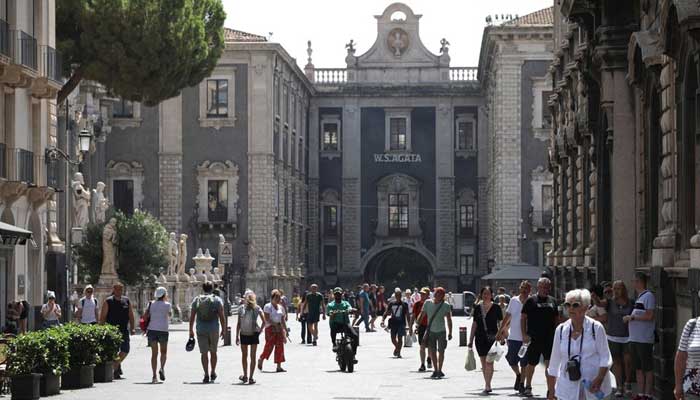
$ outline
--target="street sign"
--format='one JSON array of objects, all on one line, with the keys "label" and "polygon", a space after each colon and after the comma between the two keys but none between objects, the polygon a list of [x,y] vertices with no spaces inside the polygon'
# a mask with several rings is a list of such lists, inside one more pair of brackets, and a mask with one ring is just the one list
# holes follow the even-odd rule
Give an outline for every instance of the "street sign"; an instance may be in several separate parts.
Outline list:
[{"label": "street sign", "polygon": [[219,245],[219,257],[218,264],[233,264],[233,254],[232,243],[226,242]]}]

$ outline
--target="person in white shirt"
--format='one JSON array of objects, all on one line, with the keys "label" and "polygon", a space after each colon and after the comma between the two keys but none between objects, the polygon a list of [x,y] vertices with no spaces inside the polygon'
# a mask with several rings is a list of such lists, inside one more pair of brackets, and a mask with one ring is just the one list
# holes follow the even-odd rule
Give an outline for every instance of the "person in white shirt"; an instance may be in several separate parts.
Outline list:
[{"label": "person in white shirt", "polygon": [[282,367],[282,363],[285,362],[284,345],[287,341],[285,310],[281,304],[281,293],[276,289],[271,292],[271,301],[265,305],[263,309],[265,324],[265,345],[263,351],[258,360],[258,369],[262,371],[264,360],[268,360],[274,349],[274,361],[277,366],[276,372],[286,372]]},{"label": "person in white shirt", "polygon": [[612,393],[612,375],[610,371],[612,360],[607,341],[605,329],[601,323],[585,315],[591,301],[591,293],[585,289],[575,289],[566,294],[564,306],[569,310],[570,319],[560,324],[555,331],[553,347],[548,369],[549,375],[556,378],[555,395],[557,399],[578,400],[585,400],[601,393],[606,397]]},{"label": "person in white shirt", "polygon": [[84,290],[85,295],[78,301],[77,305],[78,309],[76,313],[76,319],[82,324],[96,324],[98,320],[98,304],[97,299],[93,296],[94,289],[92,285],[87,285]]},{"label": "person in white shirt", "polygon": [[629,348],[632,355],[632,361],[633,367],[636,372],[636,379],[638,390],[638,397],[643,400],[652,398],[654,371],[653,349],[655,341],[655,318],[654,311],[656,306],[654,294],[647,289],[647,276],[642,272],[635,273],[634,284],[636,290],[639,294],[635,302],[631,315],[623,317],[623,321],[628,324],[629,330]]},{"label": "person in white shirt", "polygon": [[169,322],[171,314],[172,306],[167,300],[167,290],[163,287],[158,287],[154,293],[155,300],[149,304],[146,314],[148,319],[147,334],[148,345],[151,349],[152,384],[158,383],[156,376],[156,371],[158,363],[158,351],[160,345],[160,368],[158,372],[161,381],[165,380],[164,368],[167,358],[167,349],[169,334]]},{"label": "person in white shirt", "polygon": [[521,375],[521,369],[527,365],[527,357],[519,358],[518,353],[522,345],[521,314],[523,305],[528,298],[530,294],[532,286],[528,280],[523,280],[519,287],[519,296],[511,298],[505,311],[505,316],[499,334],[500,337],[508,339],[508,351],[506,355],[506,360],[516,375],[514,390],[519,391],[524,384]]},{"label": "person in white shirt", "polygon": [[56,303],[56,299],[55,292],[51,291],[47,291],[47,303],[43,305],[41,309],[41,313],[43,320],[42,326],[44,329],[60,325],[60,319],[62,315],[60,306]]}]

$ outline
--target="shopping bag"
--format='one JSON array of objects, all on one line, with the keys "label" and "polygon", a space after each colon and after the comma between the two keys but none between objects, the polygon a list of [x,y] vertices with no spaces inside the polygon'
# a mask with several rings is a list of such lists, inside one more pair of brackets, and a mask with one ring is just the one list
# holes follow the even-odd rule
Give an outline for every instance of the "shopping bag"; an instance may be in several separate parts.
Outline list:
[{"label": "shopping bag", "polygon": [[409,334],[405,336],[404,341],[404,347],[412,347],[414,340],[414,336]]},{"label": "shopping bag", "polygon": [[489,362],[499,362],[502,357],[505,351],[504,346],[500,345],[501,344],[497,341],[496,340],[490,349],[485,359]]},{"label": "shopping bag", "polygon": [[476,369],[476,363],[474,353],[472,349],[469,349],[468,351],[466,360],[465,365],[465,370],[468,371],[472,371]]}]

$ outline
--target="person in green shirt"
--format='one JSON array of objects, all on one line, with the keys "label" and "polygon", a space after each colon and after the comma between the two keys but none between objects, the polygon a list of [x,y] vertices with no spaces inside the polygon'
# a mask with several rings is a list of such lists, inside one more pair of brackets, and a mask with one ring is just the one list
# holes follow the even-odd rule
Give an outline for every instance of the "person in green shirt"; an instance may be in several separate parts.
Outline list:
[{"label": "person in green shirt", "polygon": [[[435,370],[430,378],[439,379],[445,376],[442,370],[445,349],[447,345],[447,341],[452,339],[452,328],[451,309],[450,305],[445,302],[445,289],[439,286],[435,291],[433,300],[428,300],[424,303],[423,308],[417,319],[420,320],[425,317],[428,319],[428,338],[427,345]],[[447,322],[447,328],[448,332],[446,332],[445,322]]]},{"label": "person in green shirt", "polygon": [[318,292],[318,285],[312,284],[310,288],[310,292],[306,297],[304,304],[304,313],[308,314],[306,319],[307,327],[313,336],[313,340],[312,344],[316,347],[318,338],[318,322],[322,314],[324,321],[326,317],[325,310],[325,306],[322,295]]},{"label": "person in green shirt", "polygon": [[336,351],[336,337],[339,332],[344,332],[346,336],[350,338],[353,350],[353,354],[356,354],[358,343],[358,335],[351,326],[349,316],[349,312],[355,312],[356,310],[352,308],[348,302],[343,300],[343,291],[340,287],[336,287],[333,291],[334,301],[330,302],[327,307],[327,311],[329,318],[329,322],[333,347],[333,350]]}]

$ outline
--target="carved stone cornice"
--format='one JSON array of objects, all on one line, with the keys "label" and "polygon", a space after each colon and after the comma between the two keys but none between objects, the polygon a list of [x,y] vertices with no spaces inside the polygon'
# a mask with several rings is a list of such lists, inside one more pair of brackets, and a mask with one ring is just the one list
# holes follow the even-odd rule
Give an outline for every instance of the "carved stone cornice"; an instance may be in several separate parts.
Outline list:
[{"label": "carved stone cornice", "polygon": [[600,65],[602,69],[627,69],[627,60],[628,46],[631,33],[637,29],[636,25],[629,25],[625,26],[601,26],[595,31],[598,38],[599,45],[595,47],[593,57],[595,62]]},{"label": "carved stone cornice", "polygon": [[27,195],[28,199],[34,210],[36,210],[43,206],[53,195],[55,193],[55,189],[50,187],[32,187],[27,189]]},{"label": "carved stone cornice", "polygon": [[0,196],[5,203],[9,206],[26,193],[28,186],[27,184],[22,182],[16,181],[4,181],[0,187]]}]

